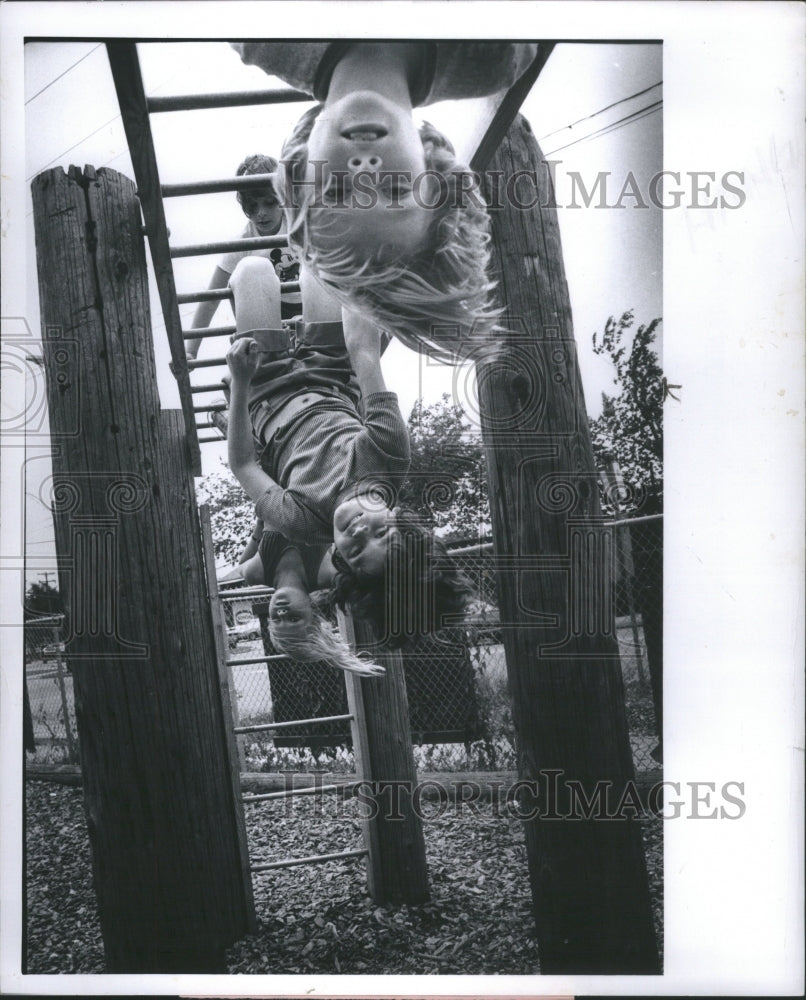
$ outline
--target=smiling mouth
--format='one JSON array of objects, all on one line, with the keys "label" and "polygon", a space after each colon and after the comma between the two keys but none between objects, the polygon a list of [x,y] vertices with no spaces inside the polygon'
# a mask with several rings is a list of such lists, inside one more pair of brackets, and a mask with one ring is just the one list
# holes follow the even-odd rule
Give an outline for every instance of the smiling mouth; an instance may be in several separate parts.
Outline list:
[{"label": "smiling mouth", "polygon": [[350,127],[341,131],[342,137],[351,141],[374,141],[387,135],[388,131],[385,127],[374,124],[363,124]]}]

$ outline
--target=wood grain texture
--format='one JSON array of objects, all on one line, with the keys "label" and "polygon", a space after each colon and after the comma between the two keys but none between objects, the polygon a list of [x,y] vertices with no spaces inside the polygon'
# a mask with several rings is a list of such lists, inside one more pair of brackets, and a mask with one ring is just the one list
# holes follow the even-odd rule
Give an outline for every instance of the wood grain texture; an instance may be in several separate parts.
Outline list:
[{"label": "wood grain texture", "polygon": [[361,778],[373,784],[360,793],[368,815],[363,825],[364,840],[369,852],[367,865],[369,889],[374,901],[381,903],[421,903],[430,898],[422,821],[415,808],[417,777],[413,756],[402,655],[396,651],[378,651],[376,638],[369,624],[352,618],[351,630],[357,648],[371,648],[375,659],[387,669],[383,677],[362,679],[350,674],[346,675],[349,706],[355,720],[353,727],[357,771]]},{"label": "wood grain texture", "polygon": [[[651,973],[659,971],[640,830],[630,819],[550,819],[568,815],[573,806],[568,781],[578,781],[588,795],[602,782],[610,783],[609,798],[616,806],[633,773],[612,607],[612,537],[599,514],[597,484],[578,365],[557,218],[548,171],[526,120],[517,118],[489,167],[505,181],[527,170],[536,178],[539,197],[531,207],[521,208],[501,190],[486,189],[492,217],[494,257],[506,332],[496,338],[494,353],[478,360],[477,372],[496,554],[512,561],[498,572],[499,601],[516,728],[520,778],[538,783],[537,816],[524,823],[542,972],[547,973]],[[534,184],[517,195],[522,206]]]},{"label": "wood grain texture", "polygon": [[67,608],[66,659],[73,673],[86,809],[108,972],[203,972],[224,970],[224,949],[249,930],[252,902],[244,884],[236,800],[228,756],[228,726],[222,706],[210,609],[206,593],[198,517],[184,426],[177,414],[160,412],[149,318],[146,268],[138,205],[132,182],[116,172],[56,168],[40,175],[32,182],[44,350],[53,451],[53,504],[61,591]]},{"label": "wood grain texture", "polygon": [[154,272],[159,295],[183,414],[187,431],[190,459],[194,475],[201,476],[201,459],[193,414],[192,399],[179,311],[158,170],[146,98],[135,43],[127,41],[107,42],[107,50],[131,158],[138,186],[138,194],[146,227]]}]

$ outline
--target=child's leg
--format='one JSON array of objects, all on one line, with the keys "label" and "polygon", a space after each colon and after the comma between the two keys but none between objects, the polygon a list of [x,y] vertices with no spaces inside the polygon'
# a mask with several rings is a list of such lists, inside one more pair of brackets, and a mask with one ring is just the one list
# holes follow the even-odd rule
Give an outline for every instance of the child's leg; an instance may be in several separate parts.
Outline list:
[{"label": "child's leg", "polygon": [[[252,256],[243,258],[238,264],[230,278],[229,285],[233,293],[233,308],[236,319],[236,331],[232,339],[249,336],[257,340],[259,349],[266,351],[282,351],[288,347],[288,335],[282,330],[280,281],[271,262],[265,258]],[[228,419],[226,413],[216,409],[208,413],[209,422],[217,427],[226,439],[228,429]],[[225,398],[228,405],[230,375],[223,376]]]},{"label": "child's leg", "polygon": [[[235,268],[229,283],[233,293],[233,305],[236,322],[236,338],[245,335],[253,336],[264,331],[282,331],[280,281],[271,262],[264,257],[244,257]],[[269,349],[282,350],[284,346],[278,337],[277,346],[264,345]],[[259,341],[264,338],[256,336]]]}]

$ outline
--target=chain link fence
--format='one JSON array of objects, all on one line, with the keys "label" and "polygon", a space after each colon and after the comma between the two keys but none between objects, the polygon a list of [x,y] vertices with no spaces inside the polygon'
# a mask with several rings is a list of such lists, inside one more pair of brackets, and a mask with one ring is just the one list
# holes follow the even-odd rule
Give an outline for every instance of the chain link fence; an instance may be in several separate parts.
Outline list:
[{"label": "chain link fence", "polygon": [[[453,556],[474,584],[476,595],[464,624],[418,642],[404,656],[413,742],[421,747],[448,743],[483,746],[482,761],[493,768],[514,766],[514,755],[505,751],[514,744],[514,730],[507,684],[506,659],[500,630],[491,544],[454,547]],[[661,758],[662,734],[656,720],[662,719],[662,516],[621,520],[613,523],[615,561],[613,577],[616,624],[630,737],[636,771],[656,770]],[[221,593],[230,656],[229,680],[236,724],[243,726],[348,714],[346,692],[342,672],[318,663],[304,664],[276,658],[267,630],[267,599],[232,590]],[[26,750],[36,749],[37,760],[78,761],[72,679],[62,656],[62,618],[33,619],[25,625]],[[316,757],[323,752],[333,758],[336,748],[350,745],[349,724],[341,720],[320,725],[294,727],[260,741],[261,766],[272,769],[271,749],[296,748]],[[431,750],[417,758],[433,765],[440,758]],[[242,766],[252,767],[247,756]]]},{"label": "chain link fence", "polygon": [[[629,733],[636,771],[650,771],[658,768],[662,758],[662,732],[658,720],[662,720],[662,673],[663,637],[662,633],[663,529],[662,515],[612,521],[614,561],[612,579],[615,623],[624,687]],[[507,684],[506,659],[499,623],[492,543],[453,547],[452,555],[474,585],[477,597],[467,618],[468,653],[474,668],[476,689],[486,738],[514,740],[514,728]]]},{"label": "chain link fence", "polygon": [[23,713],[23,737],[26,752],[35,754],[38,761],[61,763],[78,763],[78,753],[72,676],[67,668],[63,654],[63,615],[28,619],[24,626],[24,661],[25,675]]}]

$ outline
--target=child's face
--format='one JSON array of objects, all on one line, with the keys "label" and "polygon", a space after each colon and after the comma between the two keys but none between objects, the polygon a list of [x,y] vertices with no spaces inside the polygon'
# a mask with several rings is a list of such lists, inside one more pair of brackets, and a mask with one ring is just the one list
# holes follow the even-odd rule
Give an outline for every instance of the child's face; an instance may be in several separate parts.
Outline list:
[{"label": "child's face", "polygon": [[282,637],[304,636],[310,628],[313,620],[313,613],[309,594],[303,590],[295,587],[287,586],[275,591],[269,603],[269,614],[272,630]]},{"label": "child's face", "polygon": [[273,193],[261,193],[250,198],[248,216],[260,236],[274,235],[279,231],[283,217],[282,207]]},{"label": "child's face", "polygon": [[398,530],[395,525],[395,512],[377,498],[363,494],[346,499],[335,509],[333,522],[335,546],[353,571],[363,576],[379,576],[383,574],[390,540]]},{"label": "child's face", "polygon": [[[317,190],[316,204],[325,206],[316,213],[313,236],[314,243],[324,249],[329,245],[358,249],[383,261],[414,250],[423,242],[433,217],[433,208],[440,191],[438,179],[426,171],[425,153],[421,139],[410,112],[372,91],[357,91],[324,108],[315,123],[308,142],[308,164],[306,181],[324,185],[324,192]],[[332,178],[334,186],[328,190]]]}]

